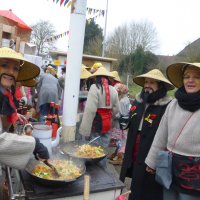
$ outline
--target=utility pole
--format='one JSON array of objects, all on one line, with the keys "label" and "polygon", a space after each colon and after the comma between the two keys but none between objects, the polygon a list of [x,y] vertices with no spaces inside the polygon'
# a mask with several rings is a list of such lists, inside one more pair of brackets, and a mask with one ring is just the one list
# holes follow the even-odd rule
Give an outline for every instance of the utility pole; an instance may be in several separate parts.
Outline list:
[{"label": "utility pole", "polygon": [[108,7],[108,0],[106,0],[106,7],[105,20],[104,31],[103,42],[102,53],[102,57],[106,56],[105,55],[105,48],[106,36],[107,22]]},{"label": "utility pole", "polygon": [[67,60],[66,69],[65,84],[64,95],[63,108],[62,127],[63,129],[62,134],[64,143],[70,141],[74,141],[75,139],[76,125],[79,94],[80,80],[81,69],[83,49],[85,29],[86,17],[86,12],[87,0],[72,0],[70,19],[69,38],[69,43],[68,41],[69,46],[67,54]]}]

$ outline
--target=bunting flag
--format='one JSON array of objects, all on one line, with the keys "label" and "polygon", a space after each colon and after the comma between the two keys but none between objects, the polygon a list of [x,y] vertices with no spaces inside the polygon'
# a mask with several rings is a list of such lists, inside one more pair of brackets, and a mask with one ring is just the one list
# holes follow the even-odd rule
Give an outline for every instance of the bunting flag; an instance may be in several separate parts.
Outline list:
[{"label": "bunting flag", "polygon": [[[94,20],[98,17],[103,16],[103,18],[105,14],[105,10],[100,9],[96,9],[87,7],[87,10],[86,11],[88,15],[96,15],[96,16],[89,19],[91,19],[90,21],[91,23],[91,20]],[[56,4],[59,2],[60,2],[60,6],[64,5],[64,8],[66,5],[68,9],[71,5],[72,1],[73,0],[54,0],[52,1],[57,3]]]},{"label": "bunting flag", "polygon": [[60,38],[64,38],[62,37],[69,35],[69,31],[66,31],[66,32],[53,36],[45,40],[45,42],[52,42]]},{"label": "bunting flag", "polygon": [[105,12],[105,10],[99,9],[95,9],[87,7],[87,14],[92,15],[90,14],[95,14],[99,13],[99,14],[104,16]]},{"label": "bunting flag", "polygon": [[64,0],[60,0],[60,6],[63,4]]},{"label": "bunting flag", "polygon": [[96,16],[92,17],[91,16],[88,20],[87,18],[87,23],[90,24],[92,20],[94,22],[98,17],[103,16],[104,18],[105,12],[103,9],[101,12],[99,12]]},{"label": "bunting flag", "polygon": [[66,5],[69,1],[70,0],[65,0],[64,5],[65,7]]}]

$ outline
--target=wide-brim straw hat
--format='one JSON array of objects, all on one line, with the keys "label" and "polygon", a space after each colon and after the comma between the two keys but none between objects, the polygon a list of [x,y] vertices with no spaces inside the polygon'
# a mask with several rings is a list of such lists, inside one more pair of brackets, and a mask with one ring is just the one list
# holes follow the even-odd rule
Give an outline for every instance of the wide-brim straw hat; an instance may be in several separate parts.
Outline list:
[{"label": "wide-brim straw hat", "polygon": [[32,80],[21,81],[22,86],[29,87],[35,87],[37,83],[38,82],[34,79],[30,79]]},{"label": "wide-brim straw hat", "polygon": [[120,82],[121,82],[119,75],[117,71],[111,71],[110,74],[114,76],[114,80]]},{"label": "wide-brim straw hat", "polygon": [[91,75],[91,73],[83,66],[82,66],[80,79],[88,79]]},{"label": "wide-brim straw hat", "polygon": [[91,74],[90,78],[93,78],[97,76],[105,76],[109,77],[114,78],[114,76],[110,74],[110,73],[105,67],[101,67],[99,68],[98,68],[96,72],[92,74]]},{"label": "wide-brim straw hat", "polygon": [[133,80],[136,84],[142,86],[143,88],[144,84],[145,78],[149,78],[154,79],[158,81],[162,81],[165,85],[167,89],[167,90],[171,90],[175,88],[174,87],[170,81],[166,78],[165,77],[161,71],[157,69],[154,69],[144,74],[134,77]]},{"label": "wide-brim straw hat", "polygon": [[186,67],[191,66],[196,67],[200,69],[200,63],[193,63],[181,62],[179,63],[175,63],[168,66],[166,73],[168,78],[172,83],[175,87],[179,88],[183,86],[183,76],[184,70]]},{"label": "wide-brim straw hat", "polygon": [[21,65],[19,73],[16,81],[20,81],[29,80],[34,78],[39,75],[40,71],[40,68],[36,65],[30,62],[23,57],[21,53],[17,53],[17,52],[11,49],[6,47],[2,47],[1,49],[0,47],[0,59],[13,59],[19,61]]},{"label": "wide-brim straw hat", "polygon": [[93,69],[96,69],[102,67],[103,67],[102,63],[98,62],[96,64],[95,62],[91,68]]},{"label": "wide-brim straw hat", "polygon": [[89,69],[91,67],[85,66],[87,65],[82,64],[82,67],[86,69]]}]

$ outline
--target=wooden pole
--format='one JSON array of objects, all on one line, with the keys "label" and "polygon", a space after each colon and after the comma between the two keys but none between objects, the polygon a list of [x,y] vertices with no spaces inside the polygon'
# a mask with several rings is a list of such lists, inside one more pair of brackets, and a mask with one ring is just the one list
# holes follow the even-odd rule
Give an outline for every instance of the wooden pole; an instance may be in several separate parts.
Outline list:
[{"label": "wooden pole", "polygon": [[86,175],[84,177],[84,189],[83,200],[89,200],[90,188],[90,176]]}]

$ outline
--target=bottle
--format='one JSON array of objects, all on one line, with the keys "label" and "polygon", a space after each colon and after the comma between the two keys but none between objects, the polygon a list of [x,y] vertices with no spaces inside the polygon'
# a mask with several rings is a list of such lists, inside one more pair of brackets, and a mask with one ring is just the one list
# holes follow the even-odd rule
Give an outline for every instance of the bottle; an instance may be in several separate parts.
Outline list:
[{"label": "bottle", "polygon": [[46,123],[44,124],[48,125],[51,125],[53,121],[54,111],[54,107],[55,103],[53,102],[52,102],[50,104],[50,109],[48,114],[46,118]]},{"label": "bottle", "polygon": [[52,130],[53,128],[52,133],[52,137],[55,138],[56,136],[57,131],[60,125],[59,114],[58,115],[59,109],[59,104],[55,104],[55,109],[52,125]]},{"label": "bottle", "polygon": [[58,129],[60,127],[60,123],[59,114],[59,104],[55,104],[55,123],[58,124]]}]

